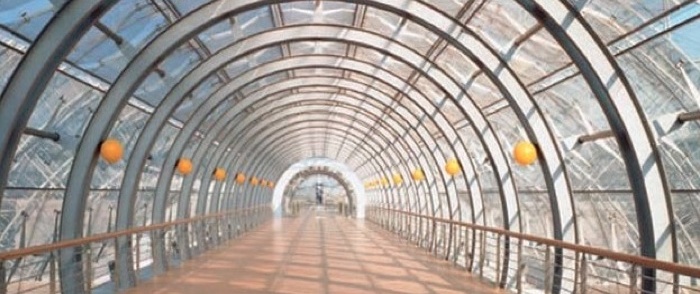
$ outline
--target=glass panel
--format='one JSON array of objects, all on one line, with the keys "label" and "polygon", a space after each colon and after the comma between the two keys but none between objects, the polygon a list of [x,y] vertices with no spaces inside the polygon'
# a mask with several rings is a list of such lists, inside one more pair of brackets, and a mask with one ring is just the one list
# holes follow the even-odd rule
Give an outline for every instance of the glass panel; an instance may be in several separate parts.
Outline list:
[{"label": "glass panel", "polygon": [[57,143],[52,140],[26,135],[22,136],[18,150],[15,154],[16,158],[11,169],[8,181],[9,187],[64,187],[72,162],[73,154],[88,122],[101,97],[100,93],[80,83],[61,74],[56,74],[47,87],[52,90],[44,92],[28,122],[28,127],[57,133],[62,139]]},{"label": "glass panel", "polygon": [[24,37],[33,41],[39,34],[54,15],[63,5],[66,2],[62,0],[2,0],[0,3],[0,26],[6,27]]},{"label": "glass panel", "polygon": [[700,265],[700,254],[696,245],[700,243],[700,213],[700,208],[697,203],[700,203],[700,193],[694,192],[692,193],[673,193],[672,198],[674,211],[674,215],[676,220],[675,224],[678,243],[679,259],[681,263],[693,265],[697,266]]},{"label": "glass panel", "polygon": [[639,240],[634,204],[631,193],[594,193],[581,191],[574,193],[576,212],[576,217],[579,223],[579,235],[581,238],[580,243],[588,246],[592,246],[610,249],[615,251],[638,254]]},{"label": "glass panel", "polygon": [[188,121],[193,113],[201,103],[202,103],[218,90],[223,84],[219,78],[215,75],[210,76],[193,90],[178,106],[173,114],[173,118],[182,121]]},{"label": "glass panel", "polygon": [[207,0],[169,0],[175,7],[178,12],[183,15],[189,13],[194,10],[205,4],[211,2]]},{"label": "glass panel", "polygon": [[179,131],[180,130],[169,125],[165,125],[158,135],[155,143],[149,155],[149,159],[146,163],[141,177],[140,186],[142,189],[155,188],[163,166],[163,163],[168,155],[173,142]]},{"label": "glass panel", "polygon": [[544,29],[539,29],[535,34],[527,38],[520,44],[518,49],[503,58],[508,61],[509,65],[517,75],[521,79],[522,83],[529,84],[542,78],[571,63],[571,61],[568,56],[550,34]]},{"label": "glass panel", "polygon": [[245,37],[253,35],[270,29],[274,27],[272,16],[268,6],[257,9],[248,11],[232,17],[225,21],[220,22],[202,32],[199,36],[206,47],[212,52],[217,51]]},{"label": "glass panel", "polygon": [[165,96],[180,79],[196,66],[198,65],[201,60],[199,56],[188,43],[173,52],[151,72],[136,91],[135,95],[139,97],[143,97],[143,101],[154,107],[158,105]]},{"label": "glass panel", "polygon": [[[589,22],[599,36],[607,43],[628,32],[641,26],[649,20],[680,4],[675,4],[682,1],[664,1],[660,0],[640,1],[631,2],[622,0],[611,0],[582,2],[569,0],[573,5],[579,9],[587,22]],[[685,1],[686,6],[669,15],[670,17],[662,18],[652,25],[643,30],[642,33],[646,35],[660,31],[669,25],[669,23],[679,22],[684,19],[688,18],[699,11],[700,5],[691,1]]]},{"label": "glass panel", "polygon": [[488,44],[505,56],[510,55],[510,51],[515,41],[532,27],[538,24],[537,20],[534,18],[515,1],[509,0],[493,0],[491,1],[485,1],[482,7],[467,24],[470,29],[485,40]]},{"label": "glass panel", "polygon": [[345,56],[347,49],[347,45],[343,43],[336,42],[322,41],[305,41],[303,42],[294,42],[289,44],[290,50],[291,55],[295,56],[300,55],[318,54],[327,55]]},{"label": "glass panel", "polygon": [[15,68],[19,63],[23,56],[3,46],[0,46],[0,66],[3,70],[0,73],[0,93],[3,90],[10,78],[13,73]]},{"label": "glass panel", "polygon": [[94,27],[90,29],[82,38],[67,58],[79,67],[112,83],[134,55],[159,33],[167,27],[167,21],[150,3],[136,0],[128,1],[120,1],[100,19],[101,23],[106,26],[108,30],[117,35],[119,39],[110,38],[106,33]]},{"label": "glass panel", "polygon": [[355,4],[339,2],[315,1],[300,1],[298,2],[284,3],[280,4],[282,12],[284,24],[289,25],[304,23],[325,23],[343,25],[352,25],[354,17],[355,8]]}]

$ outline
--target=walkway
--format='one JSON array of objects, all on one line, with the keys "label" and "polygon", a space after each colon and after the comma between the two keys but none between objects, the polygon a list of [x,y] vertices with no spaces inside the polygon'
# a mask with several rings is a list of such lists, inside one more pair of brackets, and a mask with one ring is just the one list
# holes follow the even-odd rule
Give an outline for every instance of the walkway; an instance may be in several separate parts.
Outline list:
[{"label": "walkway", "polygon": [[469,277],[467,273],[439,260],[420,249],[405,244],[380,229],[357,220],[335,217],[335,213],[310,210],[301,217],[274,220],[221,248],[205,254],[177,269],[142,284],[126,293],[196,293],[203,294],[226,293],[383,293],[501,293]]}]

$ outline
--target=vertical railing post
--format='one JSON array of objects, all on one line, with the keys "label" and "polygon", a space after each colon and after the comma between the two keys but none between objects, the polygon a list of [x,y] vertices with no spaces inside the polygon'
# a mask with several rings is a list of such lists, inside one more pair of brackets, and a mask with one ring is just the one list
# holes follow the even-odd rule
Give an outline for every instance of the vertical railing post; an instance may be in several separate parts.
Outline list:
[{"label": "vertical railing post", "polygon": [[[53,294],[57,293],[57,286],[56,258],[57,254],[55,251],[51,251],[49,258],[50,259],[49,266],[49,274],[50,272],[49,281],[49,294]],[[55,215],[54,224],[53,241],[54,243],[58,241],[59,227],[61,211],[59,210],[54,210]]]},{"label": "vertical railing post", "polygon": [[0,260],[0,294],[7,294],[7,278],[6,280],[7,275],[5,265],[5,260]]},{"label": "vertical railing post", "polygon": [[55,259],[56,253],[52,251],[51,256],[50,254],[49,273],[49,293],[52,294],[56,294],[57,292],[57,279],[56,264]]},{"label": "vertical railing post", "polygon": [[522,247],[523,240],[519,238],[518,243],[518,252],[517,254],[518,264],[516,276],[516,285],[517,293],[522,293],[522,287],[523,277],[525,273],[527,264],[525,262],[523,258],[523,245]]},{"label": "vertical railing post", "polygon": [[465,268],[468,272],[472,270],[469,265],[471,261],[473,254],[470,250],[469,245],[470,244],[469,229],[469,228],[465,226],[463,227],[464,231],[463,245],[464,255],[464,264]]},{"label": "vertical railing post", "polygon": [[588,272],[587,274],[588,268],[588,262],[586,254],[582,254],[581,261],[580,269],[579,270],[580,282],[579,293],[582,294],[586,294],[587,292],[587,280]]},{"label": "vertical railing post", "polygon": [[636,294],[637,292],[637,284],[638,280],[637,269],[637,265],[632,265],[629,270],[628,274],[630,283],[629,288],[629,293],[632,294]]},{"label": "vertical railing post", "polygon": [[478,265],[479,271],[479,278],[483,278],[486,254],[486,241],[487,235],[486,237],[486,232],[480,230],[479,234],[480,249],[480,253]]},{"label": "vertical railing post", "polygon": [[501,235],[497,233],[496,238],[496,265],[495,282],[497,282],[501,281],[501,272],[502,274],[501,267]]},{"label": "vertical railing post", "polygon": [[544,264],[545,270],[544,284],[545,292],[546,294],[552,293],[552,276],[553,272],[552,267],[552,259],[550,251],[550,246],[546,244],[545,249],[545,260]]},{"label": "vertical railing post", "polygon": [[[91,293],[92,285],[92,280],[93,276],[92,271],[92,251],[91,244],[89,243],[84,245],[84,251],[86,256],[87,257],[83,259],[85,272],[84,274],[85,278],[85,285],[84,289],[86,293]],[[88,218],[86,231],[86,236],[92,236],[92,224],[93,208],[89,206],[88,211]]]}]

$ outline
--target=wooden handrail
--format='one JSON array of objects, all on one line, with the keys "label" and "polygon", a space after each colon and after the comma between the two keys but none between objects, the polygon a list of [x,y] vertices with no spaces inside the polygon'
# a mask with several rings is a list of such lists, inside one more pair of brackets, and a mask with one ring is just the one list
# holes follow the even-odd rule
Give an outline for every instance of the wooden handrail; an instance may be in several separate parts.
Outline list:
[{"label": "wooden handrail", "polygon": [[430,216],[421,215],[416,213],[394,209],[373,207],[369,209],[376,209],[399,213],[431,220],[439,222],[462,226],[476,230],[495,233],[501,235],[534,242],[549,246],[561,248],[592,255],[597,255],[611,260],[620,261],[648,268],[652,268],[672,273],[690,277],[696,277],[700,278],[700,267],[697,267],[659,260],[642,256],[612,251],[606,249],[595,247],[581,245],[558,240],[510,231],[498,228],[490,227],[446,219]]},{"label": "wooden handrail", "polygon": [[81,238],[61,241],[54,243],[45,244],[7,251],[5,252],[0,252],[0,261],[16,259],[22,257],[40,254],[62,249],[80,246],[91,243],[98,242],[134,234],[162,229],[178,225],[192,223],[203,220],[216,218],[228,215],[232,215],[237,213],[257,210],[262,208],[269,207],[269,205],[262,205],[253,207],[200,216],[145,226],[132,228],[113,232],[98,234]]}]

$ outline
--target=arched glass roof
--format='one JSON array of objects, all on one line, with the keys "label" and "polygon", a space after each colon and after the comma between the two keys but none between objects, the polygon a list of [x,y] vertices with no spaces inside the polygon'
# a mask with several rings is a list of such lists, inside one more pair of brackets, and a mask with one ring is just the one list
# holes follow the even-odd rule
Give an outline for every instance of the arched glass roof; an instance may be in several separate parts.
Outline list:
[{"label": "arched glass roof", "polygon": [[[700,149],[698,145],[700,93],[700,5],[697,1],[445,0],[282,1],[124,0],[0,0],[0,181],[0,249],[19,248],[22,223],[28,224],[25,246],[51,243],[57,219],[61,219],[57,237],[64,240],[144,224],[156,223],[271,202],[272,195],[235,182],[237,171],[275,181],[293,164],[309,158],[328,158],[347,164],[367,183],[399,174],[410,184],[366,190],[369,205],[398,209],[696,266],[700,265]],[[124,159],[113,165],[99,159],[97,150],[104,139],[113,137],[124,144]],[[530,141],[538,148],[538,162],[523,167],[513,161],[512,150],[518,141]],[[191,159],[195,168],[190,176],[177,175],[173,168],[182,157]],[[461,173],[451,178],[442,168],[450,157],[460,160]],[[224,182],[212,182],[212,171],[219,166],[229,171]],[[427,180],[416,184],[409,180],[414,169],[422,168]],[[110,215],[89,222],[89,214]]]}]

